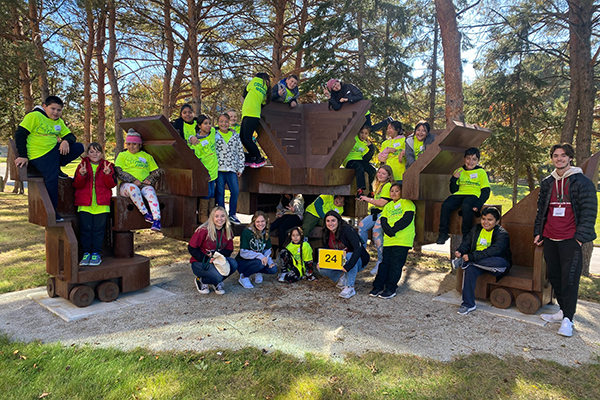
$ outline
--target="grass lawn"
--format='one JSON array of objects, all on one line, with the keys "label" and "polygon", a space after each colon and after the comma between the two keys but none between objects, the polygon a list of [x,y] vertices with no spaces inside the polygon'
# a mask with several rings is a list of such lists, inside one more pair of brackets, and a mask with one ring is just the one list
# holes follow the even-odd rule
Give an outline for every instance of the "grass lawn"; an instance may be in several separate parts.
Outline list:
[{"label": "grass lawn", "polygon": [[11,342],[5,337],[0,337],[0,388],[4,399],[90,399],[291,399],[481,399],[504,398],[542,399],[600,398],[600,363],[573,368],[546,361],[529,361],[516,357],[500,358],[483,354],[474,355],[446,363],[405,355],[393,355],[374,352],[359,356],[349,354],[342,363],[309,355],[303,360],[278,352],[248,348],[237,351],[225,350],[219,351],[172,353],[154,353],[140,349],[128,352],[95,348],[91,345],[64,347],[58,344],[23,343]]}]

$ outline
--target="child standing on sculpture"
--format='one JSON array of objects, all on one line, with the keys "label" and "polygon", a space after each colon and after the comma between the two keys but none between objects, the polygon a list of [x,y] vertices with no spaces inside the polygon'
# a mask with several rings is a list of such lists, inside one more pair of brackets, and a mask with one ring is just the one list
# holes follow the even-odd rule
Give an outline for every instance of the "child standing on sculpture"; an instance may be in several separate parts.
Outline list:
[{"label": "child standing on sculpture", "polygon": [[465,151],[464,158],[464,165],[453,172],[450,182],[450,192],[454,193],[446,199],[442,205],[440,217],[439,234],[436,244],[444,244],[449,237],[449,228],[451,212],[460,207],[462,216],[462,225],[461,230],[463,237],[469,233],[472,227],[473,216],[480,216],[480,210],[489,197],[490,193],[490,187],[487,174],[483,168],[478,165],[480,158],[480,151],[476,148],[470,148]]},{"label": "child standing on sculpture", "polygon": [[224,207],[225,188],[226,183],[230,191],[229,210],[229,220],[234,224],[239,225],[240,222],[236,215],[239,190],[238,178],[244,170],[244,154],[242,145],[239,135],[229,128],[229,114],[223,114],[219,116],[218,123],[219,128],[215,138],[215,144],[218,162],[218,172],[215,191],[216,204],[221,207]]},{"label": "child standing on sculpture", "polygon": [[199,207],[198,211],[200,224],[207,221],[209,212],[209,200],[215,196],[215,186],[218,175],[218,159],[216,151],[216,136],[214,128],[211,125],[211,119],[205,115],[200,115],[197,119],[196,133],[188,138],[188,145],[194,150],[195,154],[200,160],[208,171],[210,179],[208,187],[208,195],[199,199]]},{"label": "child standing on sculpture", "polygon": [[184,104],[180,110],[180,116],[175,120],[172,123],[173,126],[183,139],[188,140],[190,136],[192,136],[195,134],[197,123],[193,110],[190,104]]},{"label": "child standing on sculpture", "polygon": [[247,86],[244,91],[244,100],[242,108],[242,119],[240,131],[241,141],[249,154],[249,158],[245,164],[251,168],[259,168],[265,165],[266,161],[262,156],[257,146],[253,140],[253,135],[259,123],[261,115],[261,108],[270,102],[271,96],[271,92],[270,79],[267,73],[261,72],[254,77]]},{"label": "child standing on sculpture", "polygon": [[396,296],[397,284],[401,277],[403,267],[407,258],[408,252],[413,245],[416,232],[414,220],[416,208],[414,204],[411,200],[401,198],[402,192],[402,186],[398,183],[394,183],[391,187],[390,191],[391,201],[386,204],[381,214],[381,225],[384,233],[383,248],[383,259],[379,266],[377,274],[373,283],[373,288],[368,296],[388,299]]},{"label": "child standing on sculpture", "polygon": [[[153,185],[157,182],[161,175],[162,171],[157,165],[153,157],[149,154],[142,150],[142,139],[140,134],[133,129],[129,129],[126,139],[126,146],[127,150],[119,153],[115,162],[115,168],[117,176],[120,182],[119,194],[124,197],[129,197],[144,217],[145,221],[152,224],[151,230],[155,231],[161,231],[161,214],[158,200]],[[148,212],[143,200],[145,198],[148,202],[151,212]]]},{"label": "child standing on sculpture", "polygon": [[15,133],[15,140],[18,156],[14,161],[17,168],[26,167],[29,162],[37,169],[44,179],[44,184],[54,208],[56,223],[64,220],[56,211],[58,203],[58,178],[69,178],[60,169],[81,155],[85,150],[83,144],[76,142],[76,138],[70,131],[61,118],[63,107],[63,102],[58,96],[48,96],[41,107],[37,106],[25,116]]},{"label": "child standing on sculpture", "polygon": [[80,224],[80,241],[84,253],[79,265],[84,266],[96,266],[101,264],[101,254],[105,236],[105,230],[110,208],[112,193],[112,188],[116,186],[116,181],[113,164],[104,159],[102,146],[94,142],[89,145],[86,153],[76,170],[73,183],[75,189],[75,205],[78,209]]},{"label": "child standing on sculpture", "polygon": [[356,197],[359,198],[364,194],[371,192],[367,188],[367,183],[364,176],[365,172],[368,174],[370,184],[375,178],[376,170],[370,162],[375,151],[375,147],[369,140],[370,128],[371,127],[364,125],[356,136],[354,145],[343,163],[344,167],[347,168],[354,169],[357,189]]},{"label": "child standing on sculpture", "polygon": [[238,122],[238,114],[234,109],[230,109],[225,113],[229,115],[230,119],[230,128],[234,130],[237,134],[240,134],[240,130],[241,126]]}]

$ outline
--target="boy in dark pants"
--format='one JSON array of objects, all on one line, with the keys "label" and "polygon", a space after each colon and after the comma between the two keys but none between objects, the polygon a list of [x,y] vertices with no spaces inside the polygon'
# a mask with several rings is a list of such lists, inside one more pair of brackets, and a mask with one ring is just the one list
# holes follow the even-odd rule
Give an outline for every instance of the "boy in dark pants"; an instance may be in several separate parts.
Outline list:
[{"label": "boy in dark pants", "polygon": [[[18,168],[27,166],[29,162],[43,175],[45,185],[54,208],[56,211],[58,199],[58,177],[67,178],[66,174],[60,172],[60,167],[64,166],[79,157],[84,151],[84,145],[76,142],[76,138],[70,131],[61,118],[63,103],[58,96],[49,96],[41,107],[36,106],[33,111],[27,114],[15,133],[15,140],[17,148],[18,156],[15,160],[15,164]],[[56,212],[56,222],[63,221],[62,217]]]},{"label": "boy in dark pants", "polygon": [[577,303],[579,283],[582,270],[582,244],[596,239],[595,224],[597,212],[597,198],[595,184],[583,174],[581,168],[571,166],[574,155],[574,149],[569,143],[553,145],[550,153],[555,170],[541,182],[534,228],[534,243],[539,246],[543,244],[544,257],[547,264],[548,277],[561,310],[555,314],[542,314],[541,318],[550,323],[562,323],[557,334],[568,337],[573,335],[573,319]]},{"label": "boy in dark pants", "polygon": [[436,244],[444,244],[449,237],[449,228],[451,212],[458,208],[461,208],[462,214],[462,226],[461,230],[463,237],[467,235],[472,227],[473,216],[478,215],[485,202],[489,197],[490,193],[490,187],[487,174],[478,163],[480,159],[480,151],[476,148],[470,148],[465,151],[464,160],[464,165],[455,171],[450,181],[450,192],[454,193],[446,199],[442,205],[440,217],[439,234]]},{"label": "boy in dark pants", "polygon": [[500,224],[500,213],[495,207],[489,207],[482,211],[481,223],[471,229],[455,253],[456,258],[452,262],[453,268],[460,268],[464,269],[462,295],[463,301],[458,310],[459,314],[465,315],[476,309],[475,300],[475,289],[477,277],[487,272],[497,277],[497,281],[508,273],[512,265],[512,256],[510,250],[510,241],[508,233]]}]

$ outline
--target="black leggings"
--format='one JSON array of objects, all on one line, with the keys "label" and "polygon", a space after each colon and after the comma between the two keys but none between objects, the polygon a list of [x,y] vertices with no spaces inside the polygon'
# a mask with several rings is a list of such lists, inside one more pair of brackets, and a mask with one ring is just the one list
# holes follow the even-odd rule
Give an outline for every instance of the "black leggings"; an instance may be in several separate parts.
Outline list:
[{"label": "black leggings", "polygon": [[240,138],[243,145],[249,153],[252,158],[256,159],[260,159],[261,155],[259,150],[257,146],[253,140],[253,135],[260,121],[260,118],[252,117],[244,117],[241,124],[240,131]]},{"label": "black leggings", "polygon": [[294,227],[298,227],[302,225],[302,221],[298,215],[292,214],[288,214],[282,216],[278,218],[272,223],[270,228],[271,232],[278,230],[279,248],[282,249],[287,238],[287,231]]}]

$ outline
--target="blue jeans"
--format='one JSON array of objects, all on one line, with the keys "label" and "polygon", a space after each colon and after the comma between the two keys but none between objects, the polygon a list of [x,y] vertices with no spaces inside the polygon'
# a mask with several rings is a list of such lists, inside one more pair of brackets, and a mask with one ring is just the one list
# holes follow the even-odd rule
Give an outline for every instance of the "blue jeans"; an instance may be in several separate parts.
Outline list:
[{"label": "blue jeans", "polygon": [[229,275],[225,276],[221,275],[216,268],[212,263],[208,264],[208,270],[202,269],[203,263],[195,261],[191,263],[191,267],[194,274],[199,278],[201,278],[204,284],[209,284],[216,285],[224,281],[228,277],[232,275],[237,270],[238,264],[236,260],[227,256],[226,258],[230,265],[230,271]]},{"label": "blue jeans", "polygon": [[44,155],[38,158],[30,160],[29,161],[40,173],[44,179],[44,183],[53,206],[56,212],[58,200],[58,180],[59,168],[68,164],[80,156],[85,150],[83,144],[77,142],[70,145],[70,149],[69,153],[65,155],[61,155],[59,151],[59,146],[58,142],[53,149]]},{"label": "blue jeans", "polygon": [[[351,270],[347,272],[347,281],[346,286],[354,287],[357,274],[365,267],[362,265],[362,261],[360,257],[355,265]],[[337,282],[341,276],[346,272],[339,270],[321,269],[320,272],[322,275],[327,277],[333,281]],[[346,260],[349,261],[353,253],[346,253]]]},{"label": "blue jeans", "polygon": [[378,263],[382,262],[383,252],[383,230],[379,218],[379,214],[374,221],[372,215],[369,215],[360,222],[358,227],[359,229],[358,233],[361,238],[366,245],[368,237],[368,231],[372,229],[373,233],[372,237],[374,245],[376,246],[378,257]]},{"label": "blue jeans", "polygon": [[470,308],[471,307],[475,306],[475,289],[477,277],[485,273],[489,273],[494,276],[500,276],[506,269],[509,265],[505,259],[500,257],[490,257],[478,261],[477,263],[471,262],[467,262],[463,269],[464,269],[463,278],[462,305]]},{"label": "blue jeans", "polygon": [[224,207],[225,184],[227,184],[230,192],[229,209],[229,216],[235,216],[237,209],[237,204],[239,193],[239,187],[237,174],[234,172],[227,172],[219,171],[216,181],[215,196],[217,205],[223,207]]},{"label": "blue jeans", "polygon": [[253,259],[249,260],[245,259],[239,259],[238,262],[238,272],[244,275],[244,277],[249,277],[256,273],[275,274],[279,271],[276,266],[270,267],[262,264],[261,260],[257,259]]},{"label": "blue jeans", "polygon": [[217,179],[210,181],[208,187],[208,195],[204,197],[201,197],[201,199],[210,199],[214,197],[215,197],[215,184]]}]

